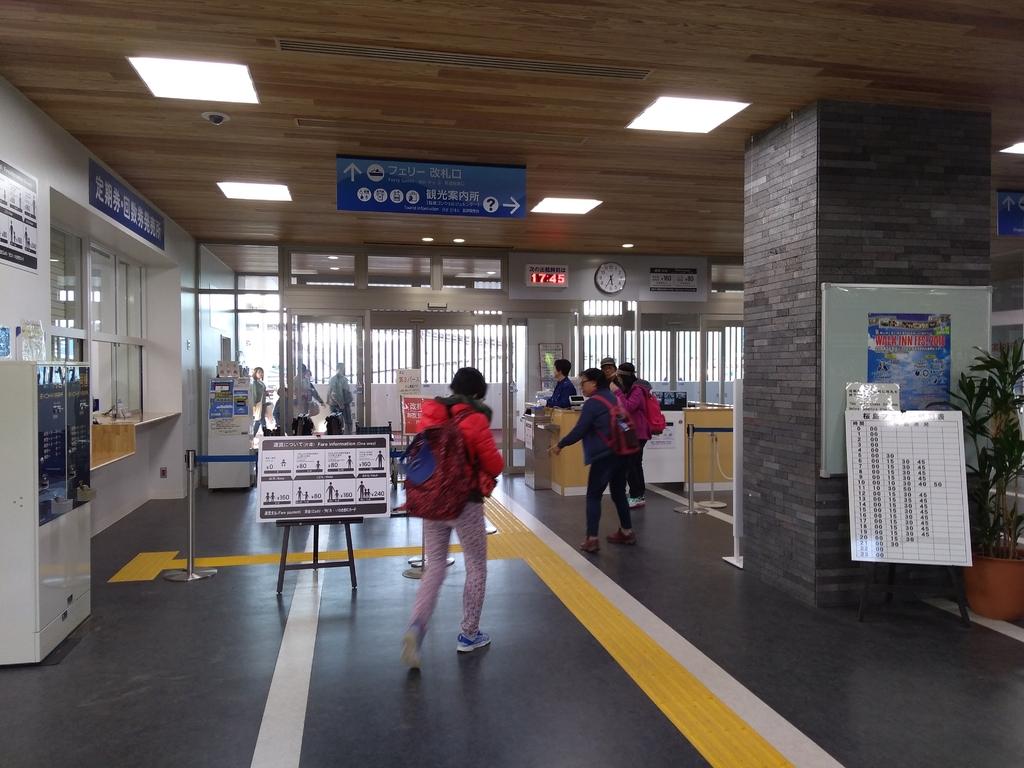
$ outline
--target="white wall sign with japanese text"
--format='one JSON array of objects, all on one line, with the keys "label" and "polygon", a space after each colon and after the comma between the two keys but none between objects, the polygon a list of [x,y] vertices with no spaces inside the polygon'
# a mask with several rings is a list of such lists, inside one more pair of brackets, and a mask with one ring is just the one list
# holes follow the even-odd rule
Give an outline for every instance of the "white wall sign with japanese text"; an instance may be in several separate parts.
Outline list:
[{"label": "white wall sign with japanese text", "polygon": [[351,517],[381,517],[390,515],[390,444],[388,435],[343,435],[315,437],[266,437],[261,444],[258,483],[259,516],[262,522],[297,521]]},{"label": "white wall sign with japanese text", "polygon": [[19,170],[6,162],[0,161],[0,262],[36,273],[38,265],[37,179]]},{"label": "white wall sign with japanese text", "polygon": [[418,396],[422,394],[422,371],[418,368],[410,368],[408,369],[398,369],[396,374],[399,396]]}]

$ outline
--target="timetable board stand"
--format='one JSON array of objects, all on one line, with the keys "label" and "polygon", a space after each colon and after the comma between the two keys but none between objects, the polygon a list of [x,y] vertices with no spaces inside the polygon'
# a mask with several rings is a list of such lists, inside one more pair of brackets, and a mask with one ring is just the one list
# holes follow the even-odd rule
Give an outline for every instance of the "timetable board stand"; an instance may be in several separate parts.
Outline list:
[{"label": "timetable board stand", "polygon": [[[845,412],[850,524],[851,559],[869,564],[864,569],[858,620],[862,620],[871,594],[882,593],[890,603],[893,594],[948,595],[951,590],[908,582],[896,584],[896,565],[945,568],[964,624],[970,626],[962,578],[962,568],[971,565],[971,557],[962,418],[960,411],[882,411],[850,410]],[[884,583],[877,581],[878,565],[888,564],[888,573]]]}]

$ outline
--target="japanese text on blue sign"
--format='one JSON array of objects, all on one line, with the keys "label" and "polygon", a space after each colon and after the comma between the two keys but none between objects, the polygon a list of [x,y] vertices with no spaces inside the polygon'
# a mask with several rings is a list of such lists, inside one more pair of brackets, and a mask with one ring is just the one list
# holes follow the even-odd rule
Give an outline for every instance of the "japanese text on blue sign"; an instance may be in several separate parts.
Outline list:
[{"label": "japanese text on blue sign", "polygon": [[337,177],[337,210],[343,211],[395,213],[502,218],[525,218],[526,168],[514,166],[493,166],[422,162],[338,156],[336,161]]},{"label": "japanese text on blue sign", "polygon": [[1013,236],[1024,237],[1024,191],[997,191],[997,234],[1001,236]]},{"label": "japanese text on blue sign", "polygon": [[138,196],[91,158],[89,164],[89,201],[91,206],[99,210],[123,226],[159,248],[164,250],[164,218]]}]

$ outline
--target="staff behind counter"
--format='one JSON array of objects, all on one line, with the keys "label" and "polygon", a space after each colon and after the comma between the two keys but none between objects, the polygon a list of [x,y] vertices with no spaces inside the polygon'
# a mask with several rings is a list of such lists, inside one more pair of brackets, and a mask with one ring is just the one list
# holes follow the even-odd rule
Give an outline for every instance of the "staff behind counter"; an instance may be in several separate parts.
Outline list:
[{"label": "staff behind counter", "polygon": [[559,359],[554,362],[556,384],[551,397],[546,400],[546,406],[567,409],[571,407],[570,397],[577,395],[577,390],[568,376],[571,371],[571,361],[564,359]]}]

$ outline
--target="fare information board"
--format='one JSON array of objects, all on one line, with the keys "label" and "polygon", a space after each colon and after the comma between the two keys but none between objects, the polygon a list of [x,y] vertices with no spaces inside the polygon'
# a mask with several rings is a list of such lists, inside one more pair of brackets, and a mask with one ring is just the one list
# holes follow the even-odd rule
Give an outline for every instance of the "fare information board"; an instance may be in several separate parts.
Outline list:
[{"label": "fare information board", "polygon": [[851,539],[851,558],[856,561],[966,566],[972,565],[970,542],[962,417],[960,411],[897,411],[846,411],[846,435]]},{"label": "fare information board", "polygon": [[261,521],[266,522],[386,516],[390,514],[390,476],[389,437],[385,435],[345,435],[341,436],[265,438],[261,444],[258,483],[259,512]]}]

